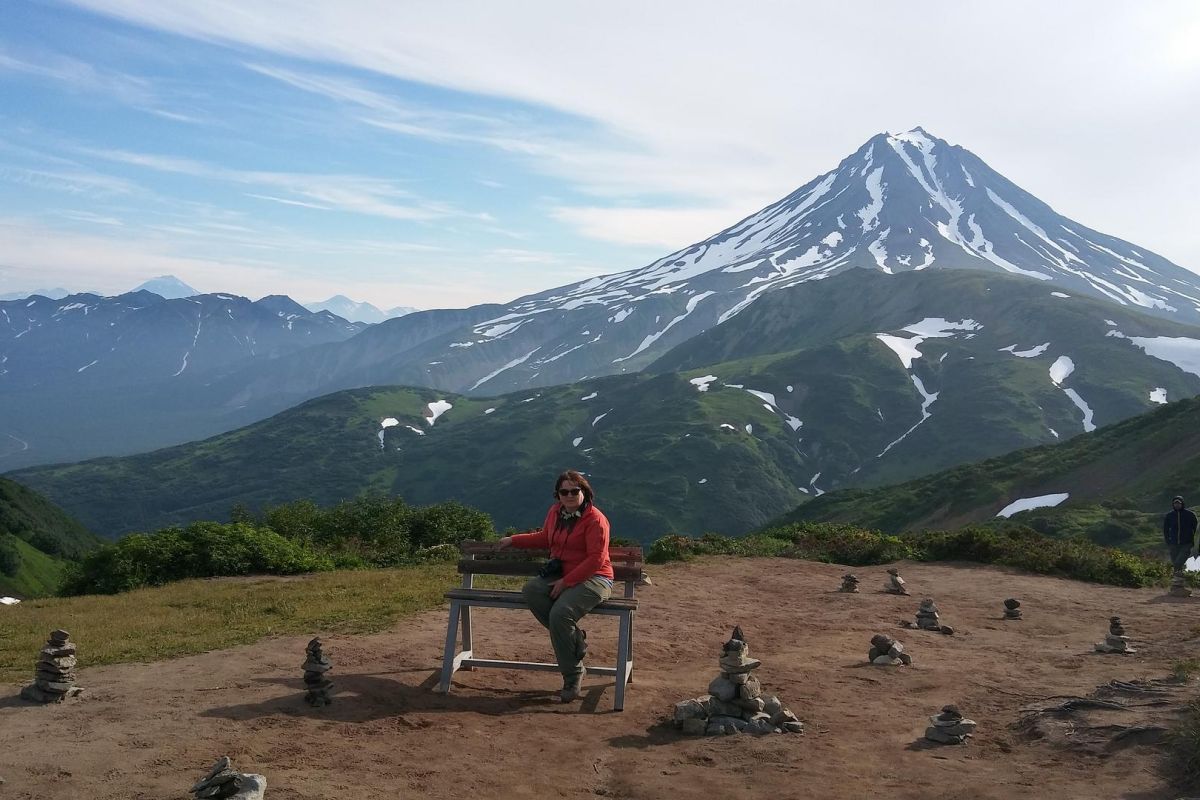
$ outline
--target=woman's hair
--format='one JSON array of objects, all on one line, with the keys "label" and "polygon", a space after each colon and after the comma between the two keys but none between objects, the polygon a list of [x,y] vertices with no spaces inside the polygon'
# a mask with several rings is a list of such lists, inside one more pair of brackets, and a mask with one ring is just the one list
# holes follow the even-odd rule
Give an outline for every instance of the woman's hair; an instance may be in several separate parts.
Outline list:
[{"label": "woman's hair", "polygon": [[575,470],[566,470],[557,477],[554,488],[554,496],[557,501],[558,497],[558,490],[565,481],[571,481],[581,488],[583,492],[583,498],[585,502],[590,503],[594,502],[594,493],[590,484],[584,475]]}]

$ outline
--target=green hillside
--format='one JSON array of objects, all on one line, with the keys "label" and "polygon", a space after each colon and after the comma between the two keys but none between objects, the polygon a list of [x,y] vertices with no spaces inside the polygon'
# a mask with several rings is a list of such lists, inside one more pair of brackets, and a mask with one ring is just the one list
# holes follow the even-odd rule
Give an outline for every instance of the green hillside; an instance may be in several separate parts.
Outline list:
[{"label": "green hillside", "polygon": [[61,574],[64,560],[78,558],[101,544],[101,540],[92,534],[79,522],[56,507],[36,492],[14,481],[0,478],[0,594],[9,594],[23,597],[47,594],[53,591]]},{"label": "green hillside", "polygon": [[[702,393],[678,375],[616,377],[482,400],[417,388],[389,387],[345,391],[314,400],[263,422],[208,440],[131,457],[28,470],[15,474],[109,537],[200,519],[226,519],[235,503],[255,509],[304,497],[324,506],[373,490],[398,495],[417,506],[455,499],[491,514],[498,527],[536,527],[550,501],[554,472],[572,466],[588,470],[616,535],[648,541],[672,530],[743,532],[794,506],[802,497],[789,474],[799,471],[791,432],[757,397],[739,389]],[[453,405],[430,426],[425,420],[428,405],[441,400]],[[399,424],[381,428],[384,419],[396,419]]]},{"label": "green hillside", "polygon": [[974,464],[954,468],[897,485],[874,489],[851,489],[825,494],[781,517],[774,524],[808,521],[845,521],[890,532],[929,528],[953,528],[976,522],[996,522],[996,513],[1014,500],[1068,492],[1069,498],[1058,507],[1028,510],[1010,518],[1045,533],[1062,536],[1082,535],[1106,545],[1134,549],[1158,549],[1160,517],[1170,506],[1170,498],[1178,493],[1200,506],[1200,398],[1176,401],[1155,411],[1098,430],[1057,445],[1026,449]]}]

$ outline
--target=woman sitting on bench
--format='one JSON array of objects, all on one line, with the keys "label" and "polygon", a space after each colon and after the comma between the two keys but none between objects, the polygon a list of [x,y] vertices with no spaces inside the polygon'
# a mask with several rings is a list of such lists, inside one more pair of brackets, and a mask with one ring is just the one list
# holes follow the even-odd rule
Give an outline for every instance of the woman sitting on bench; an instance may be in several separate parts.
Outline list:
[{"label": "woman sitting on bench", "polygon": [[578,628],[578,622],[591,610],[611,596],[614,574],[609,554],[610,527],[607,518],[594,506],[594,494],[588,480],[578,471],[568,470],[558,475],[555,485],[556,502],[549,508],[541,531],[504,537],[499,542],[500,547],[541,548],[550,550],[551,559],[541,573],[526,583],[521,592],[537,620],[548,629],[555,654],[564,682],[560,697],[564,703],[580,697],[582,680],[586,672],[583,661],[587,648],[585,632]]}]

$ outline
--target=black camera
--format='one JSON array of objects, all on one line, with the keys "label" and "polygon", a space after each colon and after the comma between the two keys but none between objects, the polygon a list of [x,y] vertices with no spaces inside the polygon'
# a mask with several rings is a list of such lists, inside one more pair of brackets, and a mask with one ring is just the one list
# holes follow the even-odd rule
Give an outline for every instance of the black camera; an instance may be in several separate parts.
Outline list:
[{"label": "black camera", "polygon": [[563,565],[561,560],[556,558],[550,558],[538,573],[538,577],[548,581],[553,581],[563,577]]}]

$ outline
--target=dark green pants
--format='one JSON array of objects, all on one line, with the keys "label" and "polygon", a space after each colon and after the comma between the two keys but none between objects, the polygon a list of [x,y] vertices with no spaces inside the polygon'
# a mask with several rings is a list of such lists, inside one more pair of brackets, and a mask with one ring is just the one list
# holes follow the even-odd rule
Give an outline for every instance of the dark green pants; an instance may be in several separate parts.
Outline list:
[{"label": "dark green pants", "polygon": [[1171,564],[1175,572],[1182,572],[1192,550],[1192,544],[1168,545]]},{"label": "dark green pants", "polygon": [[583,671],[581,644],[577,624],[590,611],[611,596],[611,587],[594,577],[580,584],[564,589],[557,598],[550,598],[551,583],[539,577],[533,577],[523,587],[522,594],[535,617],[549,632],[557,663],[565,680],[578,675]]}]

